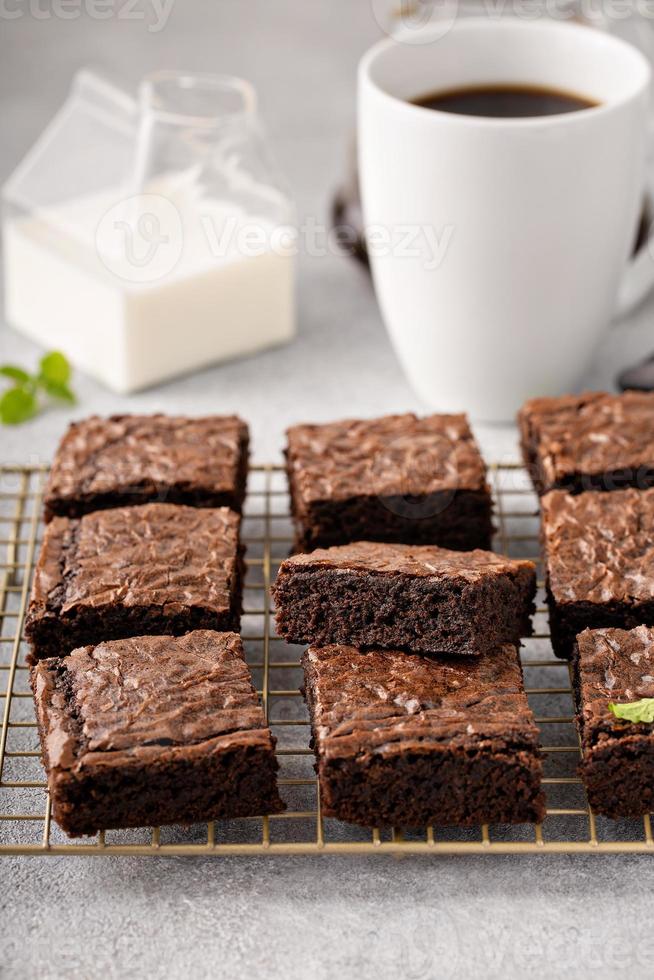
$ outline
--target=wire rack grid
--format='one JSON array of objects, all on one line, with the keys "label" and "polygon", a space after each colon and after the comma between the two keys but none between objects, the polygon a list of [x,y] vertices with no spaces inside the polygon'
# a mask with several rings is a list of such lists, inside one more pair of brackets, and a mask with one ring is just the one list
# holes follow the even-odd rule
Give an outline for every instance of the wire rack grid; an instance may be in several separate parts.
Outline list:
[{"label": "wire rack grid", "polygon": [[[243,523],[247,562],[242,633],[249,663],[277,744],[281,788],[288,810],[278,815],[197,825],[100,832],[94,837],[70,840],[51,819],[45,776],[41,763],[22,632],[34,561],[41,534],[41,498],[47,467],[0,467],[0,669],[2,724],[0,739],[0,855],[152,855],[391,854],[597,853],[654,851],[650,815],[639,821],[611,821],[592,814],[576,771],[579,756],[567,665],[552,657],[541,581],[533,637],[526,641],[521,652],[527,691],[541,734],[548,813],[542,825],[403,828],[360,828],[322,817],[309,740],[308,716],[300,694],[302,648],[285,644],[275,633],[269,589],[280,561],[288,554],[292,533],[284,474],[280,466],[252,467]],[[516,465],[491,465],[498,529],[496,549],[507,554],[538,559],[538,507],[524,470]]]}]

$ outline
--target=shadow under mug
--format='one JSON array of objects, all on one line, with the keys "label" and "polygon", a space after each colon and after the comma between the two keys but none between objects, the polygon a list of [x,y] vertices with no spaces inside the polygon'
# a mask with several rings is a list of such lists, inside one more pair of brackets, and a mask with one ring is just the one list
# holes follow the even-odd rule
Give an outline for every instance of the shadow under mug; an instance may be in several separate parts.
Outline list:
[{"label": "shadow under mug", "polygon": [[[611,318],[635,233],[642,201],[650,67],[640,52],[622,40],[586,27],[565,23],[481,19],[455,21],[447,32],[418,47],[390,39],[377,44],[362,59],[359,69],[358,152],[366,240],[377,297],[395,350],[414,389],[431,409],[467,412],[481,421],[508,421],[526,397],[558,394],[576,388]],[[519,118],[494,118],[457,115],[413,105],[411,100],[432,92],[493,84],[539,86],[582,96],[597,105],[560,115]]]}]

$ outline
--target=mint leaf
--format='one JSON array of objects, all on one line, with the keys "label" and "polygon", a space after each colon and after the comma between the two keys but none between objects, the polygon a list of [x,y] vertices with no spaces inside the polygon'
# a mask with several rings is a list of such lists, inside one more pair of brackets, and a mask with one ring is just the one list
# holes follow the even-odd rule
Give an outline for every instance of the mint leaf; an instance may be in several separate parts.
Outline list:
[{"label": "mint leaf", "polygon": [[54,381],[41,381],[42,386],[49,396],[72,404],[76,402],[75,395],[67,384]]},{"label": "mint leaf", "polygon": [[626,703],[619,703],[609,702],[608,707],[617,718],[634,723],[654,723],[654,698],[645,698],[637,701]]},{"label": "mint leaf", "polygon": [[31,381],[31,377],[25,370],[13,365],[4,365],[0,367],[0,376],[6,377],[17,382],[21,385],[27,384]]},{"label": "mint leaf", "polygon": [[48,383],[52,383],[66,385],[71,376],[71,370],[70,365],[65,355],[58,351],[54,351],[45,355],[41,360],[39,366],[39,374],[38,379],[44,386]]},{"label": "mint leaf", "polygon": [[16,386],[6,391],[0,399],[0,419],[3,424],[13,425],[22,423],[36,414],[38,407],[35,395],[24,387]]},{"label": "mint leaf", "polygon": [[14,365],[0,366],[0,377],[7,377],[16,384],[5,391],[0,400],[0,424],[18,424],[36,415],[44,406],[37,397],[39,389],[53,399],[71,404],[75,404],[76,398],[68,383],[71,376],[70,364],[64,354],[53,350],[42,357],[39,364],[39,372],[35,375],[31,375],[26,371]]}]

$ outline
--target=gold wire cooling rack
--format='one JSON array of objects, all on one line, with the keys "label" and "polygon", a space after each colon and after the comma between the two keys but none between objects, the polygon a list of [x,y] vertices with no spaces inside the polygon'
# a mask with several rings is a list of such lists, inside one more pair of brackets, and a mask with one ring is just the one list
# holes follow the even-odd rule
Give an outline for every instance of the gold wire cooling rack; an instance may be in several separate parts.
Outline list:
[{"label": "gold wire cooling rack", "polygon": [[[0,544],[4,557],[0,564],[0,675],[4,678],[0,764],[0,855],[133,855],[394,854],[593,853],[654,851],[649,815],[638,821],[611,821],[592,814],[576,772],[579,750],[573,723],[568,666],[553,658],[548,636],[546,611],[540,586],[534,636],[524,643],[522,654],[527,690],[541,733],[548,812],[542,825],[455,827],[427,827],[422,830],[378,827],[365,830],[322,817],[309,740],[308,716],[298,688],[301,682],[300,647],[287,645],[275,634],[268,589],[280,561],[288,552],[292,536],[284,474],[279,466],[252,467],[242,529],[248,552],[242,634],[250,666],[277,742],[281,790],[288,807],[284,813],[268,817],[214,822],[199,825],[99,832],[94,838],[68,839],[52,821],[29,686],[22,629],[34,560],[40,540],[41,493],[47,467],[0,467]],[[515,465],[491,466],[498,526],[496,549],[515,556],[538,558],[538,507],[524,470]]]}]

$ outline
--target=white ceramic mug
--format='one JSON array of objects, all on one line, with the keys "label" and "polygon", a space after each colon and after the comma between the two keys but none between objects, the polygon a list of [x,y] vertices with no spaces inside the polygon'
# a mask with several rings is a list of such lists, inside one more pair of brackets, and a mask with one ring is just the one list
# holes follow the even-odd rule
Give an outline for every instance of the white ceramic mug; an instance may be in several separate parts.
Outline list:
[{"label": "white ceramic mug", "polygon": [[[430,43],[410,46],[394,39],[380,42],[363,57],[359,71],[359,161],[364,217],[377,297],[399,360],[419,396],[433,409],[469,411],[478,420],[507,421],[527,397],[575,390],[610,319],[635,234],[643,192],[646,125],[650,70],[645,58],[633,47],[600,31],[568,23],[472,19],[455,22],[447,33]],[[598,105],[559,115],[509,119],[456,115],[417,106],[408,101],[431,93],[496,83],[546,87],[587,98]]]}]

